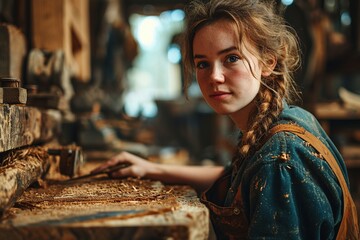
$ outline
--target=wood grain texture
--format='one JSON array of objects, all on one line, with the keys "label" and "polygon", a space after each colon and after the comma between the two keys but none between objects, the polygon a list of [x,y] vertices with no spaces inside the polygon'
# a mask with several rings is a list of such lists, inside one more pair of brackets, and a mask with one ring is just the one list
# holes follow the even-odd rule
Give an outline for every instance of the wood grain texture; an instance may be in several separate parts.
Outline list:
[{"label": "wood grain texture", "polygon": [[4,105],[0,105],[0,152],[2,152],[32,144],[35,139],[40,139],[41,119],[41,112],[35,108],[31,108],[23,106],[3,104]]},{"label": "wood grain texture", "polygon": [[16,204],[9,212],[8,216],[0,222],[0,240],[4,237],[15,239],[153,239],[208,239],[209,229],[209,214],[207,209],[199,200],[194,190],[186,186],[163,185],[161,182],[137,179],[110,179],[103,177],[96,178],[77,182],[52,181],[46,188],[31,188],[25,191],[23,196],[19,198]]},{"label": "wood grain texture", "polygon": [[31,184],[41,177],[44,174],[49,162],[48,157],[46,150],[39,148],[34,148],[30,148],[24,149],[8,152],[2,156],[1,160],[0,171],[0,193],[0,217],[4,214],[6,210],[13,206],[15,202]]},{"label": "wood grain texture", "polygon": [[88,0],[75,1],[71,0],[54,0],[50,1],[46,0],[32,0],[32,18],[33,42],[34,48],[43,49],[50,51],[55,51],[61,48],[65,53],[66,62],[77,79],[85,82],[90,79],[90,53],[89,30]]},{"label": "wood grain texture", "polygon": [[17,27],[10,24],[0,23],[0,77],[12,77],[16,78],[21,79],[22,75],[22,69],[27,49],[26,44],[26,40],[24,34]]},{"label": "wood grain texture", "polygon": [[54,110],[42,110],[32,107],[18,105],[0,104],[0,153],[10,150],[26,146],[29,146],[35,143],[43,143],[49,141],[56,136],[56,134],[60,131],[61,115],[60,111]]}]

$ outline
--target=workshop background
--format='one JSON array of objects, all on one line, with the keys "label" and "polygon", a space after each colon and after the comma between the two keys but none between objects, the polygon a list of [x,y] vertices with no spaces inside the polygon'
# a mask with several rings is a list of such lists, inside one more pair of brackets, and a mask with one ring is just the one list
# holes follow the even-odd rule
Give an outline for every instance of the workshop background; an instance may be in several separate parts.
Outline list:
[{"label": "workshop background", "polygon": [[[0,0],[0,186],[0,210],[5,230],[12,216],[20,216],[18,211],[32,210],[45,199],[35,201],[37,194],[32,188],[35,183],[46,189],[42,179],[46,173],[62,181],[85,172],[85,163],[102,162],[124,149],[154,161],[171,164],[222,165],[230,160],[236,143],[237,132],[228,117],[216,115],[203,100],[195,79],[189,90],[189,99],[185,99],[183,87],[182,60],[179,42],[184,25],[184,8],[190,1],[182,0]],[[349,172],[352,193],[359,210],[360,204],[360,1],[354,0],[278,0],[278,10],[297,32],[301,42],[303,62],[295,76],[298,84],[303,93],[303,101],[298,103],[314,114],[342,153]],[[192,239],[209,234],[191,228],[192,222],[185,226]],[[30,233],[32,228],[22,227],[29,223],[25,220],[15,225],[27,230],[19,230],[19,236]],[[7,169],[8,163],[22,157],[28,161]],[[46,160],[48,155],[57,156],[56,160]],[[204,217],[207,213],[200,206],[198,210]],[[58,198],[65,197],[57,188]],[[163,234],[171,234],[165,226]],[[50,213],[41,219],[49,220]],[[45,225],[39,225],[49,233]]]}]

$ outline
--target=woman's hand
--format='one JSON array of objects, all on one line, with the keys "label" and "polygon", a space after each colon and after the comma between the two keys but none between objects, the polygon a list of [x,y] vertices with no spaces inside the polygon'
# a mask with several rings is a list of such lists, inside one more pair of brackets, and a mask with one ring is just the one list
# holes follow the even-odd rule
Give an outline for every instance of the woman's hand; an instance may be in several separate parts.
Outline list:
[{"label": "woman's hand", "polygon": [[116,178],[135,177],[146,178],[154,180],[158,180],[168,184],[184,184],[189,185],[199,191],[202,191],[206,189],[223,173],[224,167],[220,166],[198,166],[176,165],[169,165],[151,162],[128,152],[122,152],[97,168],[91,171],[91,173],[96,173],[119,164],[129,164],[129,166],[107,174],[111,177]]},{"label": "woman's hand", "polygon": [[131,165],[129,166],[109,173],[109,176],[114,178],[135,177],[146,177],[147,173],[152,171],[157,168],[156,167],[157,164],[147,161],[147,160],[137,156],[128,152],[121,152],[121,153],[115,156],[109,160],[105,163],[91,171],[91,173],[95,173],[100,172],[108,168],[122,163],[129,164]]}]

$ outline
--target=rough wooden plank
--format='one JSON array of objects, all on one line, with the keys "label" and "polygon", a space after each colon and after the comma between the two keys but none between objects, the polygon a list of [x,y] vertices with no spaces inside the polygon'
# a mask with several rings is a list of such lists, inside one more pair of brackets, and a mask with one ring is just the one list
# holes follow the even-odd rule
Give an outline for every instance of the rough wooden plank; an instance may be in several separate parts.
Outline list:
[{"label": "rough wooden plank", "polygon": [[3,104],[0,107],[0,152],[4,152],[10,150],[30,145],[36,143],[44,143],[53,139],[60,130],[60,125],[62,117],[60,112],[56,110],[40,110],[36,108],[24,106]]},{"label": "rough wooden plank", "polygon": [[21,79],[22,75],[22,68],[24,60],[26,53],[26,42],[24,34],[16,27],[10,24],[0,23],[0,77],[12,77],[16,78]]},{"label": "rough wooden plank", "polygon": [[47,167],[48,163],[48,156],[46,150],[39,148],[26,148],[28,149],[17,150],[9,152],[2,157],[0,163],[0,182],[2,183],[0,186],[0,217],[4,214],[6,210],[10,208],[15,202],[29,186],[43,175]]},{"label": "rough wooden plank", "polygon": [[[120,228],[115,226],[113,227],[104,227],[104,226],[88,228],[80,227],[72,227],[72,228],[57,226],[52,227],[54,228],[38,227],[25,227],[21,228],[21,232],[19,234],[18,229],[2,229],[0,233],[0,239],[23,240],[33,240],[50,239],[54,240],[63,239],[80,240],[78,239],[89,240],[110,240],[114,239],[135,240],[145,240],[168,239],[175,239],[182,240],[193,239],[189,237],[187,226],[144,226],[140,228],[133,226],[124,226]],[[202,240],[206,238],[199,238],[195,240]]]},{"label": "rough wooden plank", "polygon": [[91,48],[89,39],[90,35],[89,16],[89,4],[88,0],[76,1],[70,0],[71,4],[67,4],[69,15],[69,25],[71,25],[71,37],[73,45],[72,44],[73,63],[77,65],[76,74],[80,80],[85,81],[89,79],[91,70],[90,67],[90,48]]},{"label": "rough wooden plank", "polygon": [[3,104],[4,105],[0,105],[0,152],[2,152],[21,147],[29,145],[33,143],[35,139],[39,139],[41,130],[41,112],[35,108],[31,108],[23,106]]},{"label": "rough wooden plank", "polygon": [[75,1],[65,0],[54,0],[50,1],[44,0],[32,0],[32,9],[33,47],[50,51],[54,51],[61,49],[65,52],[66,64],[73,69],[71,70],[78,79],[85,82],[90,79],[90,51],[88,9],[88,0]]},{"label": "rough wooden plank", "polygon": [[160,182],[130,178],[126,179],[107,179],[105,176],[78,182],[50,182],[46,188],[32,188],[25,191],[23,195],[9,212],[9,216],[0,222],[0,238],[5,237],[13,239],[50,239],[61,239],[65,236],[69,239],[199,239],[208,239],[209,229],[209,214],[207,209],[199,200],[194,190],[186,186],[180,186],[164,185]]}]

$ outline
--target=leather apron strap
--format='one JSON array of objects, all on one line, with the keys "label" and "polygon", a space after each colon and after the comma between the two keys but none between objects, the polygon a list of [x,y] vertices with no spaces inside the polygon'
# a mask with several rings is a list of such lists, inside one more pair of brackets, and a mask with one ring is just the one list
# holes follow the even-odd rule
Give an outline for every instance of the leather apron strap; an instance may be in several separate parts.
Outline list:
[{"label": "leather apron strap", "polygon": [[337,234],[337,239],[358,239],[359,235],[358,221],[356,208],[350,193],[342,172],[337,162],[334,157],[325,145],[316,137],[312,134],[301,127],[295,125],[287,124],[280,124],[270,129],[269,136],[271,136],[278,132],[285,131],[290,132],[295,134],[312,145],[323,157],[327,161],[337,178],[341,187],[343,194],[343,199],[344,205],[342,221]]}]

